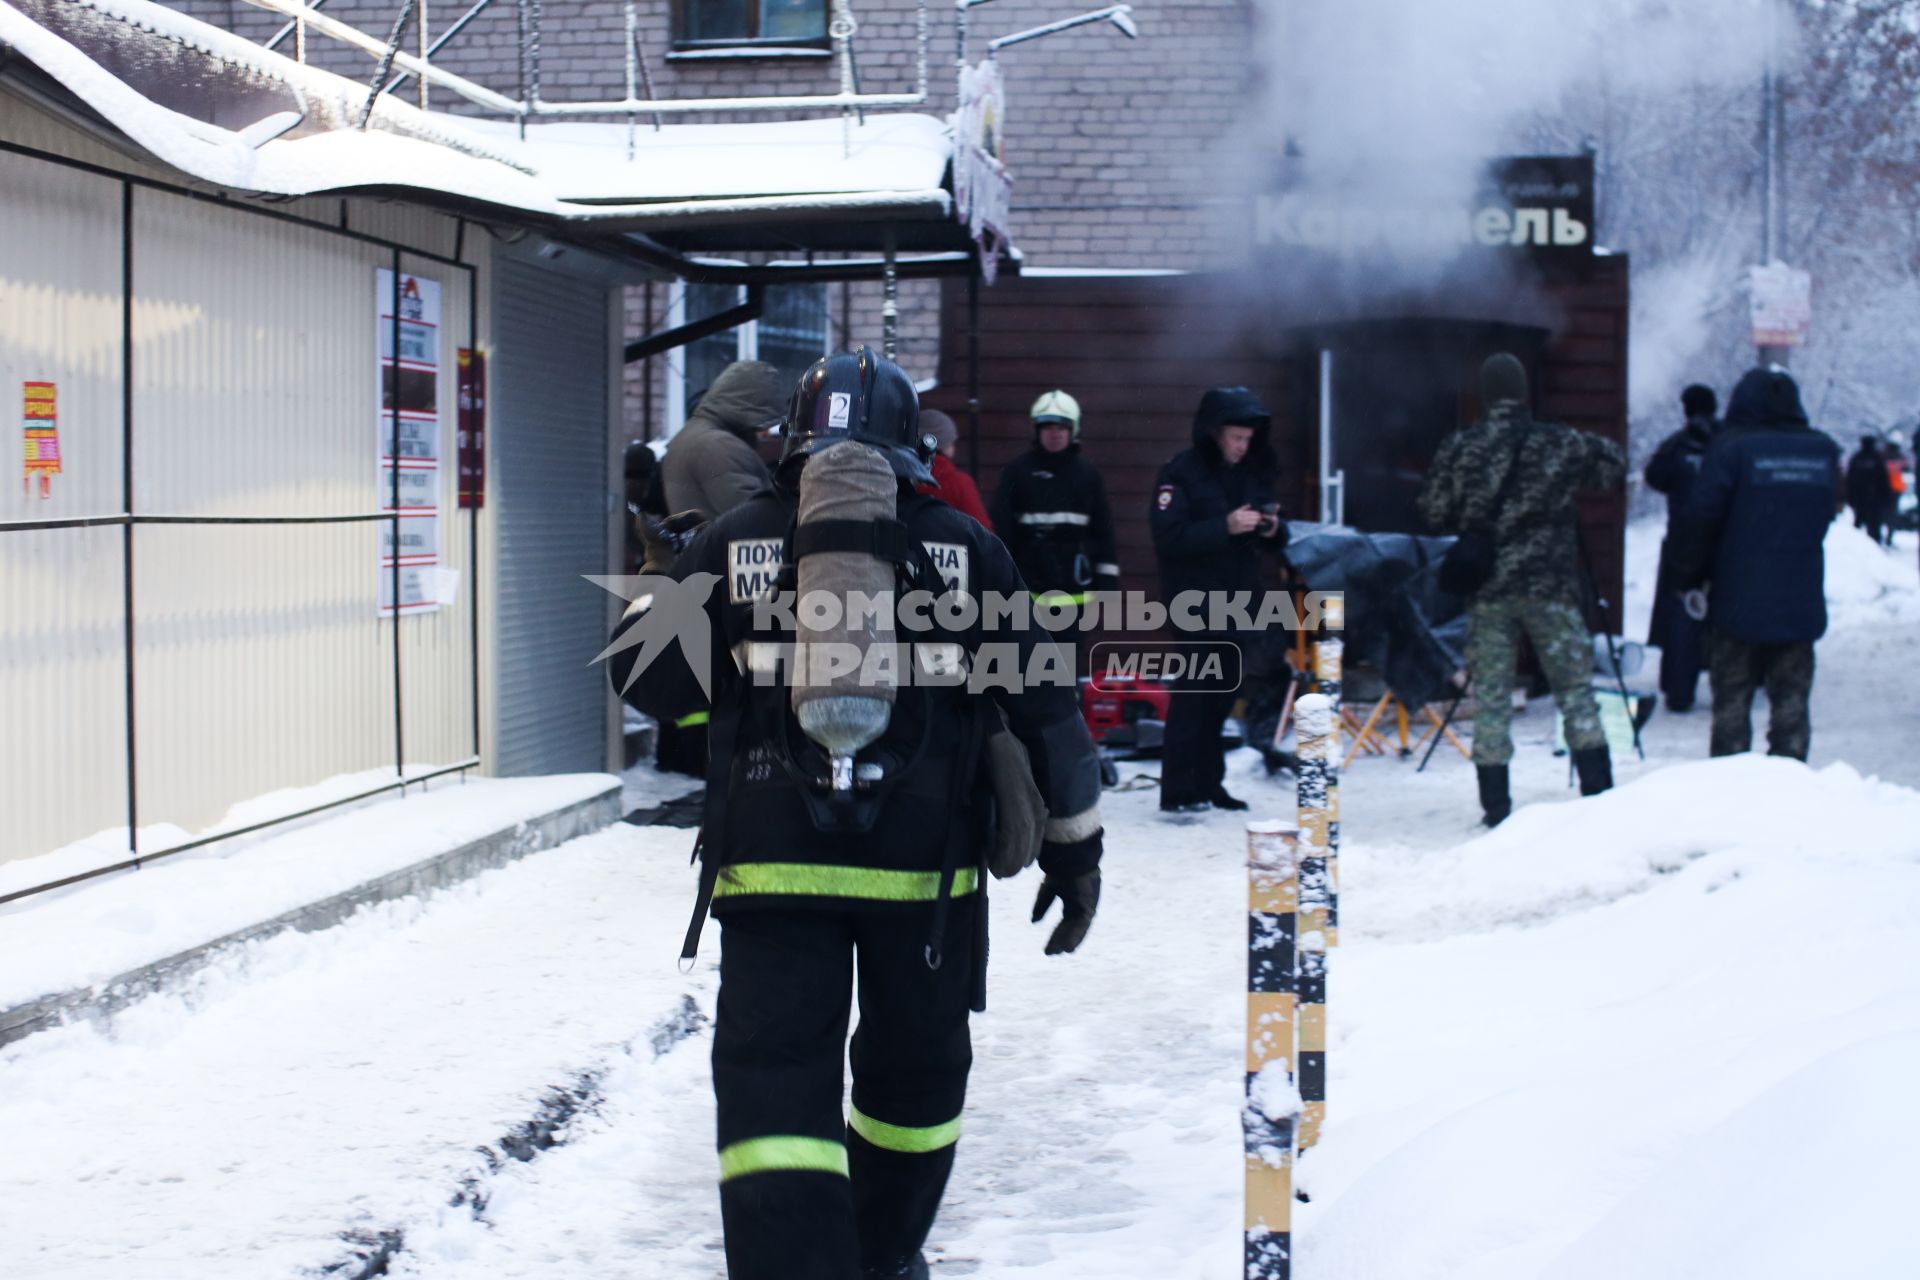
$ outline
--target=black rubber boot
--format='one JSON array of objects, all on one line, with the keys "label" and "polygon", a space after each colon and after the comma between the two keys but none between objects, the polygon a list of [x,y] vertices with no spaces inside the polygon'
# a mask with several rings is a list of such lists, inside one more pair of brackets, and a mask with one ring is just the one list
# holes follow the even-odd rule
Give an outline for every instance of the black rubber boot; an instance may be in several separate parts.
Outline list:
[{"label": "black rubber boot", "polygon": [[1603,745],[1598,747],[1582,749],[1573,752],[1573,760],[1578,775],[1581,796],[1592,796],[1605,792],[1612,787],[1611,763],[1609,749]]},{"label": "black rubber boot", "polygon": [[923,1255],[916,1254],[914,1258],[892,1267],[866,1269],[863,1274],[864,1280],[929,1280],[930,1274],[929,1266]]},{"label": "black rubber boot", "polygon": [[1208,800],[1214,808],[1232,811],[1244,811],[1249,809],[1248,803],[1233,796],[1222,787],[1215,786]]},{"label": "black rubber boot", "polygon": [[1496,827],[1510,815],[1512,808],[1509,784],[1509,771],[1507,765],[1480,765],[1476,767],[1480,801],[1483,810],[1485,825],[1490,828]]}]

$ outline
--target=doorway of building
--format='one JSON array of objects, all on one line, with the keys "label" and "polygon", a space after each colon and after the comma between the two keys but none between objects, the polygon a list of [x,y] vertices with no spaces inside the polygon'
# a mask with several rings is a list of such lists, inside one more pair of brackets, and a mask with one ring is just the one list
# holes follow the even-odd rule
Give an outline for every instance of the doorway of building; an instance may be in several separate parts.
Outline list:
[{"label": "doorway of building", "polygon": [[1302,335],[1309,352],[1302,367],[1326,373],[1312,382],[1312,423],[1326,421],[1329,446],[1318,473],[1334,478],[1335,513],[1346,525],[1369,532],[1426,533],[1415,503],[1417,494],[1440,443],[1449,433],[1471,423],[1479,415],[1478,371],[1486,357],[1498,351],[1511,352],[1526,366],[1537,393],[1541,358],[1549,335],[1545,329],[1493,321],[1399,317],[1322,327]]}]

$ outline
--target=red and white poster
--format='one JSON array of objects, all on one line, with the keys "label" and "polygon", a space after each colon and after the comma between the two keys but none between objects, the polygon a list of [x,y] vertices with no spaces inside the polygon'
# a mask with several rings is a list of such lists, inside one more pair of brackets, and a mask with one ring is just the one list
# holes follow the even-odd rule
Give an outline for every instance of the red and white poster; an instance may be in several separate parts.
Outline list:
[{"label": "red and white poster", "polygon": [[57,385],[51,382],[30,381],[23,383],[23,491],[31,492],[33,478],[38,477],[41,499],[49,499],[51,477],[61,473],[62,463],[58,434]]},{"label": "red and white poster", "polygon": [[440,287],[436,281],[405,273],[399,275],[397,324],[395,274],[384,268],[376,270],[376,309],[378,336],[378,406],[376,485],[377,511],[399,514],[397,546],[395,522],[380,523],[379,616],[393,615],[395,567],[399,568],[400,610],[408,614],[437,610],[446,595],[440,557]]}]

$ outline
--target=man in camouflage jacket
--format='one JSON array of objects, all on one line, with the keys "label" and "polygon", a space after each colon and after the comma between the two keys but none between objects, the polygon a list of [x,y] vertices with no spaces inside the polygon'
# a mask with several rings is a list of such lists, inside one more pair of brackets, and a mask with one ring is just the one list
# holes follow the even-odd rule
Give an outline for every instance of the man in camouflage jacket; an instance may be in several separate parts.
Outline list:
[{"label": "man in camouflage jacket", "polygon": [[1492,575],[1470,600],[1467,660],[1477,694],[1473,752],[1487,825],[1496,825],[1510,813],[1511,699],[1521,635],[1531,640],[1560,708],[1584,795],[1596,794],[1611,787],[1611,763],[1591,684],[1591,640],[1581,606],[1576,497],[1582,492],[1616,488],[1625,481],[1626,457],[1615,443],[1566,426],[1533,420],[1525,369],[1515,357],[1501,352],[1487,360],[1481,372],[1484,418],[1443,442],[1418,499],[1423,517],[1439,532],[1458,535],[1476,529],[1489,530],[1497,549]]}]

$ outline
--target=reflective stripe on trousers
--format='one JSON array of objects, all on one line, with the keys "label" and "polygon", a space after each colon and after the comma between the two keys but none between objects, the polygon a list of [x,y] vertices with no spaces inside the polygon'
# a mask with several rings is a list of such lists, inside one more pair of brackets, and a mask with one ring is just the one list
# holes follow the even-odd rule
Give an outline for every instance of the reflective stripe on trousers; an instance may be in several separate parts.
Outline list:
[{"label": "reflective stripe on trousers", "polygon": [[[934,902],[939,894],[940,872],[881,869],[802,863],[739,863],[722,867],[713,892],[716,900],[754,895],[824,897],[864,901],[903,902]],[[957,868],[951,892],[954,897],[968,896],[978,888],[978,870],[973,867]]]}]

